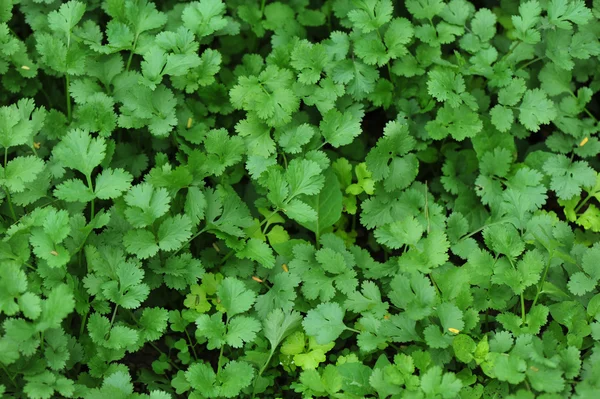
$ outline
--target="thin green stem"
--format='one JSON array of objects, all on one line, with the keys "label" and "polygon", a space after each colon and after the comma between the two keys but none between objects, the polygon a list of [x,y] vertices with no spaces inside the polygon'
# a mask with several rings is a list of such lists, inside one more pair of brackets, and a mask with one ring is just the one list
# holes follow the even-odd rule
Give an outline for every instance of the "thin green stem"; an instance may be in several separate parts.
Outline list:
[{"label": "thin green stem", "polygon": [[272,348],[266,361],[263,365],[254,379],[253,386],[253,394],[252,398],[255,398],[256,390],[256,384],[258,380],[266,369],[271,360],[275,350],[275,348]]},{"label": "thin green stem", "polygon": [[524,64],[517,68],[517,71],[526,67],[536,62],[544,59],[546,57],[538,57]]},{"label": "thin green stem", "polygon": [[[12,201],[8,187],[5,187],[6,196],[9,209],[13,222],[16,222],[17,220],[16,214],[13,206]],[[9,148],[5,147],[4,152],[4,168],[6,169],[7,162],[8,156],[8,149]]]},{"label": "thin green stem", "polygon": [[361,334],[360,333],[362,332],[358,330],[353,328],[347,327],[346,326],[346,330],[352,331],[353,332]]},{"label": "thin green stem", "polygon": [[154,348],[158,352],[166,357],[168,363],[177,370],[181,370],[174,362],[170,360],[170,356],[162,351],[161,349],[152,342],[149,341],[148,344]]},{"label": "thin green stem", "polygon": [[119,306],[120,305],[116,304],[114,309],[112,315],[110,322],[110,323],[109,334],[111,330],[115,320],[117,312]]},{"label": "thin green stem", "polygon": [[41,86],[40,91],[43,95],[47,102],[48,107],[50,108],[54,108],[53,103],[49,95],[43,87],[42,88]]},{"label": "thin green stem", "polygon": [[17,258],[12,258],[13,260],[18,261],[22,262],[23,266],[24,265],[28,268],[34,271],[37,271],[37,269],[30,264],[26,262],[23,262],[21,261],[23,260],[21,260]]},{"label": "thin green stem", "polygon": [[588,193],[588,194],[584,200],[577,205],[574,210],[575,215],[593,196],[591,193]]},{"label": "thin green stem", "polygon": [[517,42],[512,42],[511,45],[508,50],[501,58],[497,63],[499,63],[503,61],[510,56],[516,47],[517,46]]},{"label": "thin green stem", "polygon": [[436,289],[437,293],[440,297],[442,296],[441,291],[438,286],[436,282],[431,273],[429,273],[428,276],[433,284],[434,288]]},{"label": "thin green stem", "polygon": [[471,237],[476,234],[480,232],[486,228],[494,225],[506,223],[508,221],[504,220],[500,220],[500,221],[490,223],[483,226],[466,235],[462,237],[461,237],[459,241],[461,241]]},{"label": "thin green stem", "polygon": [[235,252],[234,250],[230,250],[221,260],[220,265],[223,265]]},{"label": "thin green stem", "polygon": [[583,109],[586,114],[595,121],[597,122],[598,121],[596,117],[586,108]]},{"label": "thin green stem", "polygon": [[[221,370],[221,366],[224,348],[225,345],[222,345],[220,349],[217,365],[217,367],[216,376],[218,377]],[[228,327],[229,317],[227,314],[226,319],[225,326],[226,330]]]},{"label": "thin green stem", "polygon": [[393,75],[392,74],[390,65],[389,61],[385,64],[387,65],[387,69],[390,80],[390,84],[391,83],[393,88],[395,87],[393,79]]},{"label": "thin green stem", "polygon": [[[256,231],[257,230],[262,228],[274,215],[280,211],[280,208],[277,208],[269,214],[253,231],[248,234],[250,238]],[[225,262],[235,251],[231,250],[223,257],[219,265],[223,265]]]},{"label": "thin green stem", "polygon": [[[95,213],[95,204],[94,199],[93,197],[91,201],[90,216],[90,221],[94,219]],[[89,188],[93,193],[94,191],[94,189],[92,181],[90,175],[86,175],[86,178],[87,184]]]},{"label": "thin green stem", "polygon": [[185,334],[187,338],[195,360],[198,360],[198,357],[194,346],[190,336],[186,328],[185,330]]},{"label": "thin green stem", "polygon": [[542,292],[543,288],[543,285],[546,279],[548,273],[551,260],[553,258],[554,254],[555,253],[550,253],[545,268],[542,278],[538,286],[537,287],[537,291],[533,301],[530,309],[535,307],[537,303],[539,297]]},{"label": "thin green stem", "polygon": [[[583,110],[586,114],[596,122],[598,122],[597,118],[586,108],[584,106]],[[577,95],[572,91],[569,91],[569,93],[573,98],[578,99]]]},{"label": "thin green stem", "polygon": [[[521,317],[524,324],[526,320],[525,306],[524,299],[524,295],[522,291],[520,295],[521,313]],[[516,270],[516,268],[511,258],[509,257],[507,257],[508,260],[514,270]]]},{"label": "thin green stem", "polygon": [[261,19],[264,14],[264,10],[266,2],[266,0],[262,0],[261,3],[260,13]]},{"label": "thin green stem", "polygon": [[87,318],[89,314],[89,308],[84,315],[82,319],[81,325],[79,331],[79,338],[81,339],[85,330],[85,327],[87,322]]},{"label": "thin green stem", "polygon": [[191,238],[186,241],[186,243],[181,246],[173,255],[173,256],[179,253],[183,248],[189,244],[195,239],[202,234],[207,231],[207,227],[205,227],[194,234]]},{"label": "thin green stem", "polygon": [[17,220],[16,214],[13,206],[11,197],[8,188],[5,188],[6,195],[10,213],[11,213],[12,220],[16,222]]},{"label": "thin green stem", "polygon": [[66,97],[67,115],[67,119],[70,123],[72,119],[71,102],[70,92],[69,88],[70,84],[70,79],[69,74],[65,74],[65,83]]},{"label": "thin green stem", "polygon": [[521,310],[522,316],[522,320],[524,324],[526,321],[526,316],[524,299],[524,295],[522,292],[520,295]]},{"label": "thin green stem", "polygon": [[269,355],[266,361],[259,371],[257,378],[261,376],[266,369],[271,360],[274,353],[274,349],[271,351],[270,351]]},{"label": "thin green stem", "polygon": [[132,60],[133,55],[137,45],[137,42],[139,35],[136,35],[133,43],[132,48],[130,52],[126,66],[126,71],[129,71]]},{"label": "thin green stem", "polygon": [[[168,363],[176,369],[179,370],[181,369],[174,363],[170,360],[170,356],[164,352],[157,346],[152,342],[148,341],[147,343],[151,346],[162,355],[164,355],[167,360]],[[127,309],[127,313],[128,313],[135,323],[139,325],[139,321],[131,310]]]},{"label": "thin green stem", "polygon": [[10,380],[11,382],[18,391],[20,389],[14,379],[14,376],[12,376],[4,364],[0,362],[0,366],[4,371]]},{"label": "thin green stem", "polygon": [[9,28],[10,33],[12,33],[15,37],[20,39],[20,38],[15,31],[11,28]]}]

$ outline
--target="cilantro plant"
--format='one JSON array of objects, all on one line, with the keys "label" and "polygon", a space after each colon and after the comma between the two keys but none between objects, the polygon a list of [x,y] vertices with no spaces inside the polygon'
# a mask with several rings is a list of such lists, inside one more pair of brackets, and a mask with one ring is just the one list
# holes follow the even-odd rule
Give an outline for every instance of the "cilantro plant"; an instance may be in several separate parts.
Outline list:
[{"label": "cilantro plant", "polygon": [[180,1],[120,0],[3,0],[0,5],[0,179],[0,397],[21,399],[316,398],[508,398],[513,399],[600,398],[600,101],[600,1],[548,0],[470,2],[466,0],[329,0],[325,1],[219,0]]}]

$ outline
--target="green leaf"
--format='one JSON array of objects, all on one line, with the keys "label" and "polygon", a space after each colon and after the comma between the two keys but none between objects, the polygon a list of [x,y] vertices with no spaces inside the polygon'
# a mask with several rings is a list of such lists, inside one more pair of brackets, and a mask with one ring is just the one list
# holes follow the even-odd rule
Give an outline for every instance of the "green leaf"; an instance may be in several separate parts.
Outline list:
[{"label": "green leaf", "polygon": [[467,364],[474,359],[473,354],[475,351],[477,346],[474,340],[469,336],[464,334],[460,334],[454,337],[452,344],[456,358],[462,362]]},{"label": "green leaf", "polygon": [[191,229],[192,225],[191,221],[187,215],[183,214],[168,218],[163,221],[158,229],[157,235],[159,248],[164,251],[171,251],[179,248],[191,235]]},{"label": "green leaf", "polygon": [[461,94],[465,89],[465,84],[462,75],[456,73],[448,69],[433,69],[428,74],[429,78],[427,85],[429,94],[441,102],[445,102],[453,108],[457,107],[462,103]]},{"label": "green leaf", "polygon": [[328,343],[337,339],[346,328],[343,321],[344,315],[344,311],[338,303],[322,303],[315,308],[309,311],[303,321],[302,324],[307,334],[315,337],[317,343],[322,345]]},{"label": "green leaf", "polygon": [[85,4],[77,1],[72,0],[62,4],[59,9],[48,14],[48,26],[55,32],[65,34],[65,39],[69,40],[69,38],[73,29],[78,23],[84,15],[86,8]]},{"label": "green leaf", "polygon": [[14,263],[7,263],[6,267],[0,269],[0,288],[3,288],[0,292],[0,311],[7,315],[11,316],[17,313],[19,309],[17,302],[20,296],[27,288],[27,277],[24,271],[22,271],[18,265]]},{"label": "green leaf", "polygon": [[446,373],[442,374],[442,369],[438,366],[434,366],[427,371],[421,378],[421,388],[424,393],[429,396],[438,395],[445,399],[455,398],[459,393],[463,386],[462,382],[452,373]]},{"label": "green leaf", "polygon": [[295,220],[300,223],[307,224],[305,223],[316,222],[318,219],[318,214],[312,207],[305,203],[299,200],[295,199],[285,205],[283,212],[287,214],[288,217]]},{"label": "green leaf", "polygon": [[40,315],[42,311],[41,304],[41,299],[35,293],[27,292],[20,296],[18,300],[20,309],[24,316],[28,318],[33,320],[37,319]]},{"label": "green leaf", "polygon": [[291,54],[291,60],[290,64],[299,72],[298,81],[304,84],[315,84],[320,80],[321,74],[327,63],[329,61],[327,52],[322,44],[313,44],[306,40],[300,40],[294,47]]},{"label": "green leaf", "polygon": [[375,238],[382,244],[387,246],[392,249],[398,249],[405,245],[416,245],[425,231],[425,229],[418,220],[411,216],[409,216],[398,221],[388,224],[375,230]]},{"label": "green leaf", "polygon": [[289,184],[290,190],[289,198],[293,198],[299,195],[313,195],[318,193],[324,185],[324,177],[320,174],[322,173],[321,169],[317,163],[313,161],[305,159],[295,159],[290,162],[286,171],[286,179]]},{"label": "green leaf", "polygon": [[253,260],[257,262],[263,266],[269,269],[273,268],[275,264],[275,258],[272,250],[270,246],[266,243],[256,238],[250,238],[246,243],[244,248],[236,252],[236,256],[241,259],[245,258]]},{"label": "green leaf", "polygon": [[281,309],[273,309],[264,320],[263,325],[264,336],[268,339],[271,346],[271,351],[273,352],[281,342],[289,336],[300,326],[302,319],[301,315],[297,311],[286,312]]},{"label": "green leaf", "polygon": [[191,220],[193,224],[197,225],[204,217],[204,213],[207,205],[206,198],[204,194],[199,188],[195,187],[189,187],[184,208],[186,214]]},{"label": "green leaf", "polygon": [[218,376],[221,383],[220,391],[220,395],[228,398],[239,397],[240,391],[250,385],[253,380],[254,374],[254,369],[248,363],[241,361],[234,361],[229,362],[223,369],[221,374]]},{"label": "green leaf", "polygon": [[135,230],[131,230],[126,233],[123,239],[123,243],[128,253],[134,254],[141,259],[146,259],[158,254],[159,246],[156,241],[156,238],[152,232],[142,229],[137,229]]},{"label": "green leaf", "polygon": [[475,34],[484,42],[490,41],[496,34],[496,28],[495,26],[497,21],[496,16],[492,11],[486,8],[482,8],[477,11],[471,21],[471,31]]},{"label": "green leaf", "polygon": [[55,328],[59,328],[62,322],[73,310],[75,306],[75,302],[72,290],[64,284],[60,284],[53,289],[48,295],[46,299],[42,300],[41,307],[41,313],[36,325],[36,331],[43,331]]},{"label": "green leaf", "polygon": [[250,290],[246,289],[243,283],[237,279],[231,277],[227,277],[222,282],[217,291],[217,293],[223,307],[229,318],[241,313],[246,312],[254,303],[256,299],[256,294]]},{"label": "green leaf", "polygon": [[168,312],[166,309],[155,307],[151,308],[149,307],[144,309],[140,318],[139,323],[142,328],[141,337],[144,341],[155,341],[162,337],[167,328]]},{"label": "green leaf", "polygon": [[357,105],[350,108],[342,113],[334,109],[330,110],[324,115],[319,127],[326,141],[334,147],[338,147],[350,144],[361,132],[361,123],[364,113],[361,106]]},{"label": "green leaf", "polygon": [[6,149],[12,147],[18,146],[32,141],[33,136],[38,133],[43,126],[46,114],[43,108],[35,109],[35,105],[33,99],[21,98],[16,104],[0,107],[0,145]]},{"label": "green leaf", "polygon": [[213,370],[209,365],[202,363],[196,363],[191,365],[185,373],[185,378],[191,387],[203,393],[204,396],[214,397],[218,395],[218,386],[216,386],[216,375]]},{"label": "green leaf", "polygon": [[551,176],[550,188],[555,191],[558,197],[563,200],[567,200],[581,193],[581,187],[593,187],[596,179],[596,172],[584,161],[579,161],[573,162],[564,155],[555,154],[548,158],[543,167],[544,171]]},{"label": "green leaf", "polygon": [[445,4],[440,0],[407,0],[406,5],[407,10],[417,19],[427,19],[431,20],[435,16],[439,14],[444,10]]},{"label": "green leaf", "polygon": [[464,327],[463,313],[456,305],[449,303],[445,303],[440,304],[437,308],[437,312],[444,332],[452,331],[457,330],[462,331]]},{"label": "green leaf", "polygon": [[537,132],[541,124],[547,124],[553,121],[557,115],[557,112],[553,102],[547,98],[546,93],[540,89],[535,89],[526,91],[519,109],[519,120],[529,131]]},{"label": "green leaf", "polygon": [[53,148],[53,155],[63,166],[68,168],[78,170],[86,176],[90,176],[94,168],[98,166],[104,159],[106,151],[106,144],[104,139],[100,137],[96,138],[92,138],[90,134],[82,130],[76,129],[71,131]]},{"label": "green leaf", "polygon": [[16,193],[24,191],[27,185],[35,180],[42,171],[45,165],[43,160],[34,156],[29,156],[21,157],[21,156],[13,159],[7,163],[5,168],[3,168],[3,175],[1,181],[3,185],[7,187],[10,192]]},{"label": "green leaf", "polygon": [[517,294],[522,294],[526,288],[535,284],[540,280],[542,272],[544,268],[544,260],[541,254],[537,251],[533,250],[525,253],[520,261],[513,265],[507,261],[501,262],[497,262],[492,280],[495,284],[506,284]]},{"label": "green leaf", "polygon": [[133,177],[130,173],[122,169],[109,169],[105,169],[97,176],[95,184],[94,191],[96,198],[102,199],[104,200],[117,198],[121,196],[123,192],[129,190]]},{"label": "green leaf", "polygon": [[384,37],[384,41],[387,48],[390,58],[395,59],[404,56],[408,51],[406,47],[414,35],[414,30],[410,21],[405,18],[394,18],[389,24]]},{"label": "green leaf", "polygon": [[182,20],[185,27],[189,29],[201,38],[212,34],[217,31],[227,27],[227,21],[224,17],[225,9],[225,4],[220,0],[203,0],[189,3],[182,12]]},{"label": "green leaf", "polygon": [[225,343],[226,333],[226,326],[222,319],[222,313],[216,313],[210,316],[206,314],[201,314],[195,321],[197,327],[196,336],[200,337],[204,337],[208,339],[207,347],[209,350],[221,348]]},{"label": "green leaf", "polygon": [[578,0],[571,2],[563,0],[553,0],[549,3],[548,10],[548,16],[550,23],[561,29],[572,30],[572,23],[579,25],[585,25],[592,17],[591,11],[586,7],[585,2]]},{"label": "green leaf", "polygon": [[496,252],[515,258],[523,252],[525,245],[516,228],[509,224],[503,224],[501,225],[494,225],[486,227],[483,234],[487,245]]},{"label": "green leaf", "polygon": [[288,153],[295,154],[301,152],[303,146],[310,142],[311,138],[315,135],[315,129],[310,124],[305,123],[293,128],[286,128],[279,137],[279,145]]},{"label": "green leaf", "polygon": [[[319,235],[335,224],[341,217],[343,206],[343,197],[338,179],[331,169],[327,169],[324,173],[324,183],[323,187],[319,193],[315,195],[302,198],[302,201],[312,208],[316,213],[316,218],[310,221],[306,222],[296,219],[301,225],[314,232]],[[289,204],[286,209],[289,216]]]},{"label": "green leaf", "polygon": [[259,321],[252,317],[244,316],[237,316],[230,321],[227,327],[227,334],[225,339],[227,344],[235,348],[241,348],[245,342],[246,343],[254,341],[257,332],[261,330],[261,325]]},{"label": "green leaf", "polygon": [[358,7],[348,13],[348,18],[353,24],[355,28],[362,30],[363,33],[367,33],[379,28],[384,24],[390,21],[392,16],[393,8],[392,2],[389,0],[368,0],[364,2],[357,3]]},{"label": "green leaf", "polygon": [[344,305],[347,309],[359,314],[369,313],[379,318],[383,317],[387,311],[389,305],[387,302],[383,302],[379,287],[372,281],[364,281],[362,284],[362,288],[360,293],[357,291],[349,294],[347,299],[344,303]]},{"label": "green leaf", "polygon": [[477,113],[473,111],[463,104],[456,108],[446,105],[437,111],[436,119],[426,124],[426,129],[432,139],[437,140],[441,140],[450,135],[456,140],[459,141],[476,136],[483,129],[483,124]]},{"label": "green leaf", "polygon": [[148,183],[142,183],[131,188],[125,196],[125,201],[129,207],[125,211],[125,215],[128,221],[135,227],[144,227],[150,225],[157,219],[165,214],[169,209],[170,198],[167,190],[163,188],[156,188]]},{"label": "green leaf", "polygon": [[506,106],[515,106],[521,99],[526,90],[526,83],[523,79],[519,78],[513,78],[507,86],[499,90],[498,97],[498,101],[502,104]]},{"label": "green leaf", "polygon": [[54,191],[54,195],[59,199],[69,202],[89,202],[95,198],[95,196],[91,189],[84,184],[81,180],[76,179],[72,179],[64,182],[57,186]]}]

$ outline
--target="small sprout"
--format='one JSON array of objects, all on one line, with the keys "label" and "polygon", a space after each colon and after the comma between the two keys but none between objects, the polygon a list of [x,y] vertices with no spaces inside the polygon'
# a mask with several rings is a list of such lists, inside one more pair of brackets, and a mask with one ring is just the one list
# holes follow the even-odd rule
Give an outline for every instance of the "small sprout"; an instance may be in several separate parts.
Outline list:
[{"label": "small sprout", "polygon": [[49,252],[51,253],[50,254],[54,256],[58,256],[59,255],[57,251],[53,250]]},{"label": "small sprout", "polygon": [[391,315],[388,314],[384,315],[384,319],[387,320],[391,319],[390,318],[390,316]]},{"label": "small sprout", "polygon": [[448,331],[454,334],[459,334],[460,332],[461,331],[455,328],[448,328]]},{"label": "small sprout", "polygon": [[21,69],[25,70],[29,70],[32,68],[28,67],[30,66],[25,65],[21,66]]},{"label": "small sprout", "polygon": [[588,136],[587,138],[586,136],[579,144],[580,147],[584,146],[589,140]]},{"label": "small sprout", "polygon": [[33,145],[35,149],[40,149],[41,147],[41,142],[34,142]]},{"label": "small sprout", "polygon": [[289,269],[287,265],[288,264],[283,263],[281,267],[282,267],[283,271],[287,273],[288,271],[289,273]]},{"label": "small sprout", "polygon": [[539,370],[540,369],[534,366],[530,366],[530,369],[535,372],[538,372]]},{"label": "small sprout", "polygon": [[256,276],[252,276],[252,279],[257,282],[262,283],[263,281],[263,280]]},{"label": "small sprout", "polygon": [[186,124],[187,129],[190,129],[192,125],[192,119],[190,116],[187,121],[187,126]]}]

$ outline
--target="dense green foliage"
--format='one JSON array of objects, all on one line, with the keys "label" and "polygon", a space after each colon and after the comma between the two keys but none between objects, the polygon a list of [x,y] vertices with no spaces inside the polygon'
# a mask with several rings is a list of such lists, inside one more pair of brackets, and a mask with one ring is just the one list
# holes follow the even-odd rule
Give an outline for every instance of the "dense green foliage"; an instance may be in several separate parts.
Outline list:
[{"label": "dense green foliage", "polygon": [[392,0],[202,0],[193,2],[132,0],[3,0],[0,4],[0,142],[5,154],[0,170],[0,395],[9,398],[161,399],[174,398],[485,398],[600,398],[600,142],[598,138],[600,109],[600,3],[577,0],[484,1]]}]

